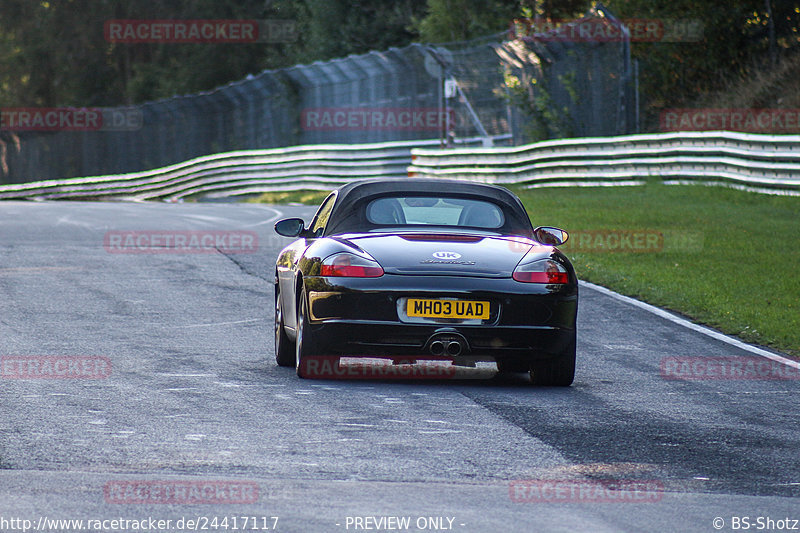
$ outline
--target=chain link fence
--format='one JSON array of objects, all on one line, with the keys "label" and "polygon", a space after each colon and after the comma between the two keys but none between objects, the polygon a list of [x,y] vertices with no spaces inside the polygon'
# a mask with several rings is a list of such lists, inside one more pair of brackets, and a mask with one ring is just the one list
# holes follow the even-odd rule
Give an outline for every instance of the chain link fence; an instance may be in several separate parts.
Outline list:
[{"label": "chain link fence", "polygon": [[553,107],[570,125],[560,136],[595,136],[634,133],[634,97],[628,40],[564,42],[530,36],[512,39],[505,33],[472,41],[432,45],[419,44],[328,61],[263,72],[209,92],[170,98],[129,108],[102,110],[102,126],[81,131],[0,131],[0,183],[19,183],[49,179],[124,173],[156,168],[204,155],[237,150],[269,148],[309,144],[344,143],[350,144],[440,138],[443,144],[453,144],[464,138],[483,137],[486,143],[520,144],[534,140],[529,133],[530,114],[507,99],[509,74],[533,86],[532,96],[543,89]]}]

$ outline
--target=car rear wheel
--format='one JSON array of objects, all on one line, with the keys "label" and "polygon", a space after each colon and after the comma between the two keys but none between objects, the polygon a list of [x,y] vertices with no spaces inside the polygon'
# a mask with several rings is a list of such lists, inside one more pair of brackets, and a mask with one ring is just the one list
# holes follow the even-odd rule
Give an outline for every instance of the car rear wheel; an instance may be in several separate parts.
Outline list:
[{"label": "car rear wheel", "polygon": [[297,307],[298,313],[296,326],[297,336],[295,344],[295,352],[296,356],[295,360],[295,364],[297,375],[302,378],[314,377],[308,374],[309,359],[314,355],[314,340],[307,319],[308,315],[308,311],[305,288],[301,292]]},{"label": "car rear wheel", "polygon": [[534,385],[545,386],[557,386],[566,387],[571,385],[574,380],[576,361],[576,344],[574,338],[568,348],[560,355],[551,359],[533,362],[530,366],[530,372],[531,380]]},{"label": "car rear wheel", "polygon": [[276,286],[275,319],[275,357],[276,361],[279,366],[290,367],[295,364],[295,347],[294,343],[290,341],[284,329],[282,307],[280,295]]}]

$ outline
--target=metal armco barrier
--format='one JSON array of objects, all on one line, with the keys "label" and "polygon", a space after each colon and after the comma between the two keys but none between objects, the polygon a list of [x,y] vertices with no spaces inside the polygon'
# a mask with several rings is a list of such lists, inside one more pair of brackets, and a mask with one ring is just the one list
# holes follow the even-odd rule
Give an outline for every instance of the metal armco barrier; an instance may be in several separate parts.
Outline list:
[{"label": "metal armco barrier", "polygon": [[[777,136],[723,132],[682,132],[674,133],[548,141],[517,147],[469,148],[440,149],[438,140],[407,141],[356,145],[315,145],[273,149],[231,152],[197,158],[176,165],[138,173],[57,180],[0,186],[0,199],[79,199],[176,200],[192,195],[215,197],[304,189],[328,190],[355,179],[413,176],[535,186],[628,185],[645,183],[647,178],[658,178],[670,185],[690,182],[721,184],[759,192],[800,195],[800,136]],[[477,144],[481,139],[468,139],[463,144]]]},{"label": "metal armco barrier", "polygon": [[556,140],[514,147],[478,148],[442,150],[412,149],[412,162],[408,174],[419,177],[451,178],[503,184],[527,184],[531,187],[577,185],[628,185],[645,183],[647,178],[658,178],[667,184],[680,184],[689,182],[724,185],[759,192],[800,195],[800,135],[768,135],[715,131],[711,132],[686,132]]},{"label": "metal armco barrier", "polygon": [[[439,140],[427,140],[348,145],[344,144],[312,145],[262,150],[237,151],[201,157],[177,164],[153,170],[126,174],[44,181],[0,186],[0,199],[100,199],[115,198],[131,200],[147,200],[160,199],[173,201],[192,195],[219,197],[274,191],[306,189],[330,189],[354,179],[392,177],[406,177],[412,148],[439,145]],[[467,139],[465,143],[478,143],[481,139]]]}]

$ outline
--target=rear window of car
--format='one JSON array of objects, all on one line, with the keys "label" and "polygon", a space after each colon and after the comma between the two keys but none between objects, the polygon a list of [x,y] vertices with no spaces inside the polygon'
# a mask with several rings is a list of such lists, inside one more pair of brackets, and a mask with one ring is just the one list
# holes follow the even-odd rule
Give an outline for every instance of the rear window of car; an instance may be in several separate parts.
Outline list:
[{"label": "rear window of car", "polygon": [[496,229],[502,227],[505,221],[504,213],[496,204],[486,201],[453,197],[423,196],[387,196],[373,200],[366,205],[366,219],[373,224],[394,226],[411,225],[460,226],[488,229]]}]

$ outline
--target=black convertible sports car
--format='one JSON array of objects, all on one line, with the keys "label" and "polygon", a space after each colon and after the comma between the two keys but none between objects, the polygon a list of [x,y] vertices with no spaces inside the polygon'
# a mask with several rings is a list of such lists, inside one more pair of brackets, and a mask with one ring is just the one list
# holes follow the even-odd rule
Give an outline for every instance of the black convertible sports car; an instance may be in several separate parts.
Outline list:
[{"label": "black convertible sports car", "polygon": [[277,364],[296,367],[300,377],[312,377],[306,370],[308,361],[316,357],[390,357],[397,365],[427,359],[447,359],[456,365],[475,366],[476,361],[494,361],[501,372],[530,372],[533,384],[569,386],[574,379],[576,348],[577,279],[571,263],[556,247],[568,239],[566,231],[551,227],[533,227],[519,199],[505,188],[468,181],[406,179],[352,182],[334,191],[323,201],[308,228],[300,218],[283,219],[274,225],[278,234],[299,239],[281,251],[276,264],[275,303],[275,347]]}]

